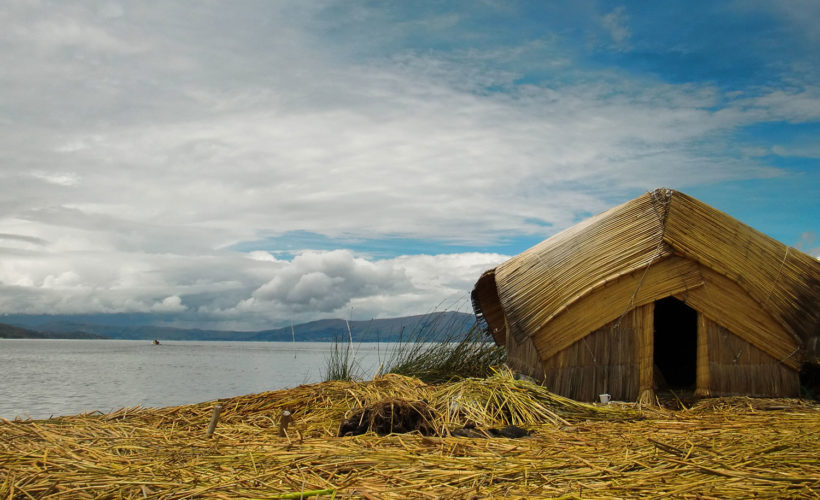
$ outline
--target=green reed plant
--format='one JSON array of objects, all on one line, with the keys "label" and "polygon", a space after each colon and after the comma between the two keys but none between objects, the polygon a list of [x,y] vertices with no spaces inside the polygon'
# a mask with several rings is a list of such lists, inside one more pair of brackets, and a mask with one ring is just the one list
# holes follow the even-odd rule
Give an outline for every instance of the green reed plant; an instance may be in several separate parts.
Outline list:
[{"label": "green reed plant", "polygon": [[360,377],[360,369],[355,359],[352,342],[337,336],[334,339],[333,344],[326,362],[324,380],[342,380],[349,381]]},{"label": "green reed plant", "polygon": [[491,375],[491,368],[501,364],[507,359],[504,347],[497,346],[481,330],[475,323],[465,329],[463,323],[443,315],[430,316],[430,321],[421,322],[416,328],[405,336],[403,331],[399,343],[390,353],[387,361],[385,372],[415,377],[429,383],[439,383],[458,378],[477,377],[485,377]]}]

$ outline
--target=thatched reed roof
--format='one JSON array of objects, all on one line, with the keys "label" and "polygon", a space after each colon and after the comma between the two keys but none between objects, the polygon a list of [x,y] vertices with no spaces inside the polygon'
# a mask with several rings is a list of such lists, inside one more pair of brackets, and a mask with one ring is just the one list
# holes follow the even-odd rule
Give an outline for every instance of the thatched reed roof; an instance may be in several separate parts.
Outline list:
[{"label": "thatched reed roof", "polygon": [[541,358],[545,360],[596,329],[618,319],[632,308],[674,295],[770,355],[797,368],[806,345],[820,334],[820,261],[767,236],[725,214],[679,191],[657,189],[569,228],[482,274],[473,291],[473,305],[478,317],[484,319],[496,342],[504,345],[509,334],[519,342],[531,336]]}]

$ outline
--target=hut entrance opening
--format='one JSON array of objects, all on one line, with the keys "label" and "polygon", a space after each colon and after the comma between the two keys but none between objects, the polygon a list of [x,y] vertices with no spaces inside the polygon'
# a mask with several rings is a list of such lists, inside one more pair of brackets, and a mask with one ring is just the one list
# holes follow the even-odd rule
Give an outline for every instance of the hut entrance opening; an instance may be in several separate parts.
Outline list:
[{"label": "hut entrance opening", "polygon": [[696,381],[697,355],[697,311],[672,296],[655,302],[654,311],[654,359],[656,384],[660,390],[669,389],[694,389]]}]

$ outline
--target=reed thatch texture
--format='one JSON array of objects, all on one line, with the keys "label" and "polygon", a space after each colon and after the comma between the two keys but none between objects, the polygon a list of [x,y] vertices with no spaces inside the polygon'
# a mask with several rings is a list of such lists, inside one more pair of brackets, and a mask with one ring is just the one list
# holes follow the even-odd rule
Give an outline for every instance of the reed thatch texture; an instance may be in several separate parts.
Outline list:
[{"label": "reed thatch texture", "polygon": [[502,346],[506,345],[506,330],[504,312],[498,299],[498,294],[495,281],[495,274],[493,269],[483,274],[479,280],[479,285],[476,286],[471,295],[471,301],[479,323],[485,330],[491,334],[497,345]]},{"label": "reed thatch texture", "polygon": [[614,321],[636,307],[653,302],[658,298],[685,292],[704,285],[697,263],[672,255],[654,264],[646,270],[635,271],[619,277],[594,290],[571,305],[562,307],[553,317],[534,337],[535,344],[543,359],[549,358],[590,332],[602,327],[602,322],[607,323]]},{"label": "reed thatch texture", "polygon": [[[566,498],[602,499],[621,498],[817,498],[820,488],[818,449],[820,445],[820,407],[796,400],[714,399],[686,411],[640,410],[640,419],[620,417],[638,412],[631,409],[585,405],[546,395],[543,388],[502,375],[488,382],[479,379],[433,387],[405,377],[387,377],[367,383],[337,381],[222,400],[223,416],[212,439],[204,436],[214,402],[160,409],[127,408],[107,415],[89,414],[38,421],[0,421],[0,498],[18,500],[38,498],[89,499],[300,498],[302,492],[324,499],[333,498]],[[404,434],[334,437],[338,419],[353,407],[399,394],[460,403],[443,405],[450,420],[523,421],[533,433],[525,439],[438,437]],[[278,435],[276,423],[282,408],[298,408],[286,438]]]},{"label": "reed thatch texture", "polygon": [[[654,201],[652,193],[612,209],[561,232],[495,268],[494,273],[498,299],[506,318],[507,334],[513,336],[519,343],[525,336],[536,335],[562,310],[597,288],[618,277],[646,267],[653,261],[672,254],[671,249],[662,240],[664,222],[666,215],[666,203]],[[494,307],[481,301],[481,311]],[[484,296],[482,289],[478,288],[478,297]],[[603,320],[598,327],[608,322]]]},{"label": "reed thatch texture", "polygon": [[[820,261],[791,248],[684,194],[661,188],[569,228],[485,273],[474,288],[474,308],[477,314],[491,310],[495,331],[492,332],[497,342],[505,341],[510,352],[529,337],[544,362],[636,307],[673,295],[795,371],[806,357],[806,347],[816,344],[820,334]],[[651,343],[645,334],[639,343],[639,357],[645,358],[651,353]],[[649,351],[642,346],[650,342]]]},{"label": "reed thatch texture", "polygon": [[738,284],[724,276],[703,266],[699,266],[704,286],[690,289],[676,297],[695,309],[706,315],[709,319],[736,333],[748,342],[780,361],[796,370],[799,369],[801,359],[798,355],[801,348],[801,342],[790,334],[766,311],[757,304]]},{"label": "reed thatch texture", "polygon": [[755,396],[778,394],[795,397],[799,395],[800,386],[798,372],[790,369],[776,359],[742,339],[716,323],[707,319],[705,324],[708,347],[708,362],[710,378],[709,389],[712,396],[750,395]]},{"label": "reed thatch texture", "polygon": [[769,314],[790,333],[803,344],[807,343],[810,337],[817,335],[820,322],[820,261],[780,242],[693,198],[675,191],[669,202],[669,214],[665,225],[664,240],[679,254],[696,261],[736,283],[754,300],[757,306]]},{"label": "reed thatch texture", "polygon": [[695,396],[702,397],[707,397],[711,395],[711,386],[709,364],[708,330],[710,321],[701,311],[697,318],[697,346],[696,385]]},{"label": "reed thatch texture", "polygon": [[534,344],[532,337],[527,337],[521,342],[507,342],[507,354],[505,364],[513,370],[519,373],[527,375],[539,381],[544,381],[544,371],[538,351]]},{"label": "reed thatch texture", "polygon": [[639,366],[636,354],[639,325],[641,310],[633,309],[621,318],[610,323],[577,341],[543,362],[543,382],[550,390],[577,400],[588,401],[597,399],[599,394],[608,393],[616,400],[625,401],[635,401],[639,390]]},{"label": "reed thatch texture", "polygon": [[655,384],[654,377],[654,326],[653,322],[654,314],[654,302],[638,307],[635,311],[635,316],[633,322],[634,327],[637,334],[637,351],[639,370],[639,401],[650,403],[654,398],[654,388]]}]

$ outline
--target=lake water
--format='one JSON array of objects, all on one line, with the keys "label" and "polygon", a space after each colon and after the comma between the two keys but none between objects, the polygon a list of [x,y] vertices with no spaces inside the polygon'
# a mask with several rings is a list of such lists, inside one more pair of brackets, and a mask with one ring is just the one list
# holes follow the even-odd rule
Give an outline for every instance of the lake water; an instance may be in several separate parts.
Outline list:
[{"label": "lake water", "polygon": [[[0,418],[30,417],[38,419],[97,410],[105,412],[138,405],[149,407],[187,404],[290,387],[323,380],[326,363],[333,344],[308,342],[287,343],[273,342],[212,342],[168,341],[156,346],[149,341],[103,340],[82,340],[0,339]],[[364,343],[355,345],[355,356],[363,375],[369,378],[377,371],[391,345],[387,344]]]}]

